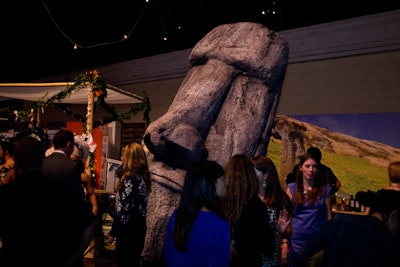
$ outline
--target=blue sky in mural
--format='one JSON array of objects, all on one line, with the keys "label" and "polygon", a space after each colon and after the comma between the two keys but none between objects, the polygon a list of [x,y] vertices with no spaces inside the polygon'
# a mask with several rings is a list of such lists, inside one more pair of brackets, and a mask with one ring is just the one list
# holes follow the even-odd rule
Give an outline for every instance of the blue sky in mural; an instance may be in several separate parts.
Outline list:
[{"label": "blue sky in mural", "polygon": [[339,114],[317,115],[288,115],[291,117],[304,122],[310,123],[319,127],[325,128],[331,131],[342,133],[361,139],[365,139],[379,142],[396,148],[400,148],[400,113],[369,113],[367,114]]}]

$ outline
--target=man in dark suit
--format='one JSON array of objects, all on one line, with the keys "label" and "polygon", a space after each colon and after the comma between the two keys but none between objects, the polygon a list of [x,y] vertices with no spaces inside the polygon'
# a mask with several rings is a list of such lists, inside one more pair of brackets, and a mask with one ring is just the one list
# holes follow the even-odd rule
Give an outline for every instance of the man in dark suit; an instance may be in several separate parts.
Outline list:
[{"label": "man in dark suit", "polygon": [[[73,256],[74,248],[77,247],[80,241],[80,234],[83,228],[83,212],[86,206],[84,200],[84,193],[81,178],[81,169],[77,161],[73,161],[70,157],[74,146],[74,133],[65,129],[61,129],[54,135],[53,142],[54,150],[50,156],[44,158],[42,165],[42,169],[43,173],[57,184],[60,188],[59,192],[62,197],[62,201],[59,203],[61,208],[65,210],[65,217],[64,223],[60,225],[60,234],[64,236],[65,240],[63,247],[65,251],[70,251],[70,256]],[[83,254],[82,258],[68,266],[82,266]]]},{"label": "man in dark suit", "polygon": [[0,187],[0,218],[0,235],[3,242],[3,246],[0,250],[0,266],[4,267],[11,266],[41,266],[45,267],[64,266],[66,256],[63,249],[65,239],[62,231],[66,226],[65,217],[69,216],[64,209],[62,204],[63,197],[59,192],[59,186],[52,180],[44,176],[41,170],[41,166],[44,155],[44,149],[41,143],[35,137],[27,136],[17,140],[14,144],[13,155],[15,159],[16,167],[16,181],[12,183]]}]

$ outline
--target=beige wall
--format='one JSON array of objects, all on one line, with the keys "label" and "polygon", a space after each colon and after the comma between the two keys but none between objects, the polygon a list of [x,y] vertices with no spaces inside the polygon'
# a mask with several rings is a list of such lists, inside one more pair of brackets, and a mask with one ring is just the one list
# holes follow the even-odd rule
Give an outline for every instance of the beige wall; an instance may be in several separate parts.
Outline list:
[{"label": "beige wall", "polygon": [[392,52],[387,52],[340,58],[299,63],[289,64],[287,70],[283,86],[280,102],[277,113],[287,115],[310,114],[364,113],[387,112],[400,112],[400,51],[394,51]]},{"label": "beige wall", "polygon": [[[400,51],[392,51],[365,55],[289,64],[287,68],[280,101],[277,113],[286,115],[315,114],[358,113],[400,112]],[[122,86],[120,87],[141,95],[144,90],[148,95],[152,104],[151,120],[155,120],[167,111],[181,83],[183,78],[175,78],[161,81],[140,83],[133,85]],[[142,117],[138,116],[132,121],[140,121]]]},{"label": "beige wall", "polygon": [[[288,42],[290,47],[289,62],[283,86],[278,113],[287,115],[306,114],[363,113],[378,112],[400,112],[400,30],[400,10],[390,12],[285,31],[280,33]],[[150,115],[153,121],[166,112],[190,66],[188,60],[191,49],[169,53],[105,66],[98,68],[104,75],[107,82],[113,85],[140,95],[144,92],[149,96],[152,107]],[[60,81],[67,77],[71,80],[85,70],[40,80],[51,81]],[[142,114],[138,114],[131,122],[142,122]]]},{"label": "beige wall", "polygon": [[[140,83],[132,85],[121,86],[121,88],[134,92],[139,95],[143,95],[143,92],[145,92],[149,98],[152,109],[150,114],[150,118],[152,121],[163,115],[168,109],[171,104],[180,85],[183,79],[184,78],[174,78],[160,81],[148,82]],[[142,116],[136,116],[132,121],[136,122],[141,120]]]},{"label": "beige wall", "polygon": [[[315,114],[359,113],[400,112],[400,51],[394,51],[331,59],[289,64],[287,68],[280,101],[277,113],[285,115]],[[152,81],[120,86],[121,88],[142,96],[145,91],[150,100],[152,108],[150,115],[152,121],[163,115],[168,109],[184,77],[178,77],[164,80]],[[143,115],[139,114],[133,118],[130,122],[141,122]],[[53,120],[50,114],[46,114],[46,120]],[[121,107],[119,112],[124,112],[129,107]],[[60,119],[60,114],[54,112],[55,118]],[[85,112],[85,107],[80,107],[80,111]],[[65,114],[62,118],[67,118]]]}]

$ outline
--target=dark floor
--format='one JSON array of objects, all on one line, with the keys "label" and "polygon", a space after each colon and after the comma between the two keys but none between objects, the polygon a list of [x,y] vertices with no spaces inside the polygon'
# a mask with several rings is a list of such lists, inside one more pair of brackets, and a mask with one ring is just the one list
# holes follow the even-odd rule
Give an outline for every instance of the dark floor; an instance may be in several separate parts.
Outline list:
[{"label": "dark floor", "polygon": [[[95,238],[89,246],[85,254],[84,260],[83,267],[116,267],[115,254],[115,244],[107,245],[105,239],[101,240],[100,236],[100,240]],[[102,222],[102,233],[104,237],[110,231],[112,223],[112,219],[109,214],[104,214]],[[97,252],[96,250],[96,243],[99,247]],[[97,243],[94,241],[97,240]]]},{"label": "dark floor", "polygon": [[94,244],[91,245],[85,255],[84,260],[83,267],[116,267],[115,254],[115,247],[113,246],[104,246],[104,247],[95,258]]},{"label": "dark floor", "polygon": [[114,260],[110,261],[111,260],[106,260],[96,261],[92,259],[85,259],[84,262],[83,267],[115,267],[117,266],[115,261]]}]

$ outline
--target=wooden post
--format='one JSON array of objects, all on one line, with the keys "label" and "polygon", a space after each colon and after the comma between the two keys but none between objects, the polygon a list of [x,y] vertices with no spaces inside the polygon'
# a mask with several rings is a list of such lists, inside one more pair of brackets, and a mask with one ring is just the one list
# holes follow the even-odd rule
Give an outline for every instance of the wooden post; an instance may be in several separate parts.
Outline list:
[{"label": "wooden post", "polygon": [[88,84],[89,89],[88,92],[88,102],[86,118],[86,134],[91,135],[93,131],[93,127],[94,107],[94,100],[95,96],[93,88],[91,84]]},{"label": "wooden post", "polygon": [[38,106],[36,110],[36,122],[35,127],[37,128],[41,128],[42,120],[41,122],[42,116],[43,112],[44,114],[44,110],[43,106]]}]

